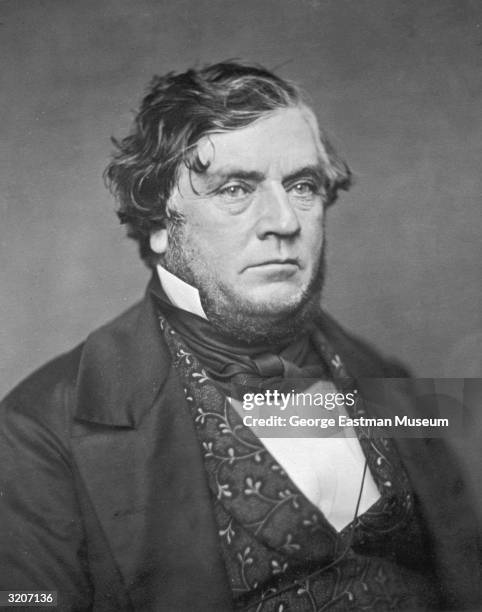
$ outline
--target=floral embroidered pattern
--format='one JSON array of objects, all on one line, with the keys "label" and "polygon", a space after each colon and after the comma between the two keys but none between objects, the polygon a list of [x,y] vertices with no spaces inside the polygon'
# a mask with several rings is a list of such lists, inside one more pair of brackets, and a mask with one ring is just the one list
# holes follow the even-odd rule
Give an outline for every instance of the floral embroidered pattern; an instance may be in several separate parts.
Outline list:
[{"label": "floral embroidered pattern", "polygon": [[[236,609],[252,612],[270,612],[344,610],[408,610],[419,605],[431,591],[418,575],[395,565],[391,551],[397,550],[401,541],[409,541],[411,546],[420,545],[420,536],[407,479],[390,440],[370,438],[370,432],[361,428],[356,430],[372,474],[382,495],[379,501],[340,533],[331,526],[320,511],[303,495],[253,432],[243,425],[240,417],[168,323],[161,319],[160,324],[182,381],[187,404],[192,414],[208,478],[222,551],[232,590]],[[321,350],[327,363],[331,364],[333,377],[350,382],[340,357],[324,346]],[[355,551],[367,546],[379,548],[380,554],[367,556]],[[364,414],[363,403],[356,401],[352,416]],[[391,537],[387,547],[387,533]]]}]

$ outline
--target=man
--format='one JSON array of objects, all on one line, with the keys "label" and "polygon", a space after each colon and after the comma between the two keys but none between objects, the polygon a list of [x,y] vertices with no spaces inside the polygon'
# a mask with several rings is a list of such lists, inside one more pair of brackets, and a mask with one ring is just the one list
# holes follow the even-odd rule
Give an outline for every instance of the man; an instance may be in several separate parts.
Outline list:
[{"label": "man", "polygon": [[[326,210],[350,184],[350,171],[320,132],[316,120],[297,88],[262,68],[231,62],[154,78],[129,136],[115,143],[118,151],[105,174],[119,201],[119,215],[154,273],[143,302],[90,336],[85,343],[36,372],[5,399],[1,414],[1,589],[58,591],[60,610],[164,610],[168,611],[457,609],[476,606],[478,583],[474,521],[458,476],[439,441],[373,439],[366,428],[356,427],[357,438],[260,438],[243,419],[242,390],[259,389],[311,380],[326,394],[345,393],[365,377],[405,377],[402,368],[383,360],[373,349],[347,334],[319,308],[324,272],[324,226]],[[365,415],[362,403],[350,408],[343,408],[351,417]]]}]

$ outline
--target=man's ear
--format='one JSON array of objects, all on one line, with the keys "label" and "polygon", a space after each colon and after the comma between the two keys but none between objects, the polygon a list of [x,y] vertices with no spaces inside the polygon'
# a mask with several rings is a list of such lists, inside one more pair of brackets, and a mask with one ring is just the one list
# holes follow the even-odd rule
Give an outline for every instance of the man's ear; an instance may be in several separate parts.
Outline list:
[{"label": "man's ear", "polygon": [[164,255],[167,250],[168,246],[168,230],[165,228],[161,228],[151,233],[150,238],[150,247],[152,251],[160,255]]}]

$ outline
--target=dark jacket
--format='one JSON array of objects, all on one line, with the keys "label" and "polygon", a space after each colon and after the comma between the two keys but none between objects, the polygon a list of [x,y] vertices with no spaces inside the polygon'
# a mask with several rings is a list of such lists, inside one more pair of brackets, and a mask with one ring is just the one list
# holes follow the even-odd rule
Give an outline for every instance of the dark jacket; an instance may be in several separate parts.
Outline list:
[{"label": "dark jacket", "polygon": [[[233,608],[220,551],[203,462],[189,413],[185,410],[182,390],[159,330],[150,286],[144,301],[91,335],[84,344],[44,366],[16,388],[0,406],[0,590],[58,590],[61,610],[201,612],[227,612]],[[401,439],[396,443],[432,537],[434,553],[448,608],[476,607],[478,583],[475,520],[464,493],[462,482],[440,440]],[[349,336],[326,314],[322,323],[324,332],[355,378],[400,376],[400,370],[381,359],[369,346]]]}]

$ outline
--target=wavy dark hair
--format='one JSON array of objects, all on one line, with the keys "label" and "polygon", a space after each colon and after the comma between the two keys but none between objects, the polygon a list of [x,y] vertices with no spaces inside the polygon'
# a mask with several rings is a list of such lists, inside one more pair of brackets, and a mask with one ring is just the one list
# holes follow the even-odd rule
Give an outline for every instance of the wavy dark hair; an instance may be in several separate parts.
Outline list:
[{"label": "wavy dark hair", "polygon": [[[143,99],[129,135],[122,139],[111,138],[116,150],[104,173],[106,183],[118,200],[119,206],[117,213],[121,223],[127,224],[129,236],[138,242],[141,257],[151,267],[158,261],[158,255],[151,251],[149,243],[150,234],[164,226],[168,216],[167,203],[177,181],[181,164],[197,173],[205,172],[209,164],[203,164],[197,155],[197,144],[201,138],[209,134],[231,131],[244,127],[279,109],[299,107],[307,111],[307,118],[318,128],[314,115],[305,102],[299,88],[262,67],[235,61],[228,61],[180,73],[170,72],[163,76],[154,76]],[[320,132],[320,151],[326,176],[327,204],[334,202],[339,189],[348,189],[351,183],[351,173],[346,163],[339,158],[325,136]]]}]

